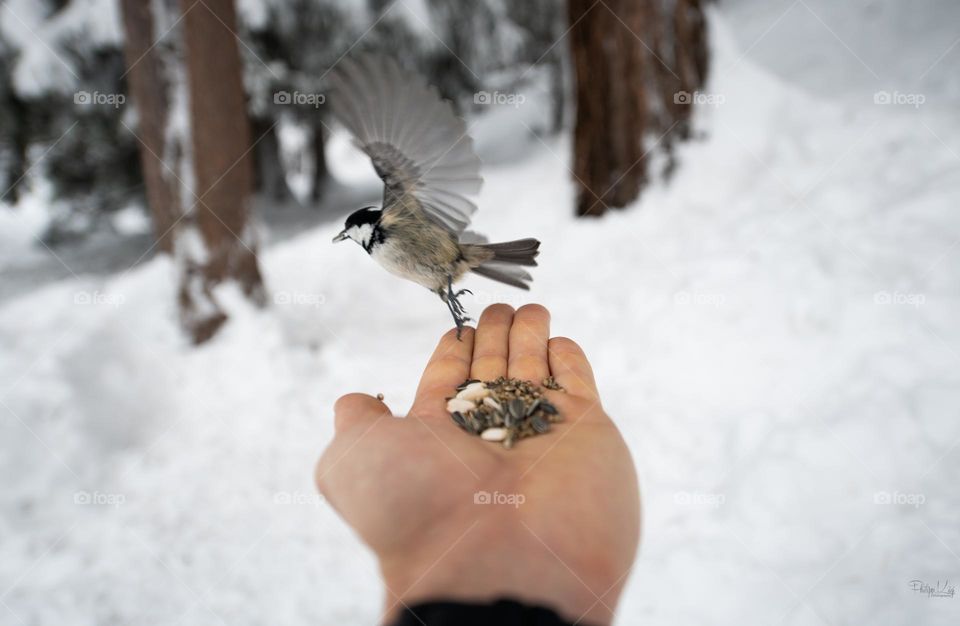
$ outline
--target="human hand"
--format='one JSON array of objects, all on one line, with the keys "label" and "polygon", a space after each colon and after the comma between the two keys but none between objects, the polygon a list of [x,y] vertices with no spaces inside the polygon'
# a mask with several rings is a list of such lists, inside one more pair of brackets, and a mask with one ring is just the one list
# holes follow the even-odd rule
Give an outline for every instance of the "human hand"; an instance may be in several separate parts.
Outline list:
[{"label": "human hand", "polygon": [[[488,601],[503,596],[553,608],[565,618],[599,624],[609,623],[636,553],[639,536],[639,496],[635,468],[620,433],[601,407],[591,367],[580,347],[565,337],[549,339],[549,312],[537,304],[514,310],[500,303],[484,310],[476,330],[467,328],[458,342],[453,331],[445,333],[424,372],[412,407],[405,419],[396,419],[385,403],[365,394],[349,394],[339,399],[335,407],[336,435],[317,465],[316,480],[323,495],[378,556],[387,592],[385,618],[388,622],[405,606],[428,600]],[[504,375],[538,383],[552,374],[566,392],[545,391],[564,419],[548,435],[522,439],[511,450],[466,434],[451,421],[444,404],[466,378],[491,380]],[[509,503],[478,503],[477,492],[500,493]]]}]

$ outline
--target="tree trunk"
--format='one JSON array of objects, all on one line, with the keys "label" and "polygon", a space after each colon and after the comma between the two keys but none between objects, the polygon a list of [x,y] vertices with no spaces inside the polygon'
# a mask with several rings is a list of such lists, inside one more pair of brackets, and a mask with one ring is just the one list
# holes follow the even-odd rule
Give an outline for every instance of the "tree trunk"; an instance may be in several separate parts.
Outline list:
[{"label": "tree trunk", "polygon": [[[211,297],[213,287],[234,279],[246,295],[259,305],[264,302],[263,288],[249,216],[252,182],[249,130],[238,45],[235,8],[232,0],[207,0],[195,6],[192,0],[181,0],[184,27],[194,183],[190,212],[194,217],[205,248],[193,271],[186,272],[181,290],[181,304],[194,309],[182,312],[195,343],[200,343],[211,337],[226,319]],[[199,297],[207,297],[211,302],[197,302]]]},{"label": "tree trunk", "polygon": [[574,133],[574,175],[577,188],[577,214],[581,216],[595,216],[603,214],[609,207],[622,207],[636,198],[645,179],[645,167],[642,141],[646,120],[645,90],[640,75],[642,45],[624,25],[623,21],[632,29],[639,27],[641,2],[628,0],[611,0],[606,4],[596,4],[590,0],[569,0],[569,10],[571,51],[576,83],[576,125]]},{"label": "tree trunk", "polygon": [[137,134],[140,141],[140,158],[146,191],[146,197],[151,215],[156,244],[161,251],[170,254],[173,250],[174,226],[181,214],[177,190],[178,183],[164,167],[165,134],[168,118],[168,87],[161,60],[154,39],[154,23],[150,2],[142,0],[120,0],[125,34],[124,52],[127,66],[127,78],[130,92],[138,113],[138,123]]},{"label": "tree trunk", "polygon": [[7,91],[4,106],[10,113],[10,126],[8,139],[9,151],[7,157],[9,161],[6,165],[6,180],[3,184],[6,191],[0,190],[0,199],[6,200],[11,204],[16,204],[21,197],[24,183],[29,169],[28,162],[29,136],[29,113],[27,105],[15,92],[11,84]]},{"label": "tree trunk", "polygon": [[258,140],[252,153],[255,166],[253,170],[254,174],[254,189],[277,203],[286,203],[292,201],[293,194],[289,187],[281,160],[279,139],[276,130],[276,123],[269,118],[251,117],[251,126],[253,130],[253,137]]},{"label": "tree trunk", "polygon": [[326,160],[325,147],[324,126],[320,123],[316,123],[313,128],[312,145],[312,151],[314,159],[313,183],[311,192],[312,198],[315,202],[321,200],[324,189],[328,181],[329,173]]},{"label": "tree trunk", "polygon": [[574,133],[574,174],[577,190],[576,211],[579,216],[603,214],[609,207],[623,207],[635,201],[648,178],[645,145],[659,138],[668,158],[667,175],[673,168],[672,146],[675,140],[689,138],[693,95],[705,82],[708,62],[705,21],[701,0],[612,0],[595,4],[590,0],[568,0],[571,49],[576,86],[576,125]]},{"label": "tree trunk", "polygon": [[561,47],[557,46],[550,54],[549,68],[550,76],[550,90],[552,107],[551,114],[551,133],[556,134],[560,133],[563,128],[566,112],[566,104],[567,90],[564,78],[564,62]]},{"label": "tree trunk", "polygon": [[[692,94],[704,84],[707,78],[708,58],[705,18],[700,0],[675,0],[673,19],[673,62],[681,90]],[[693,107],[689,102],[676,118],[678,122],[678,134],[682,140],[690,136],[690,119]]]}]

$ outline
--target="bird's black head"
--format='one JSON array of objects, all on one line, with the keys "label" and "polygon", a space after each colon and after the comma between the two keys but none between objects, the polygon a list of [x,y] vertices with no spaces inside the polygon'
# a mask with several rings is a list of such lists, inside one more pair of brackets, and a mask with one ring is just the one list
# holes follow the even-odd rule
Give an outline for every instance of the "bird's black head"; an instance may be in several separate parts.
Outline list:
[{"label": "bird's black head", "polygon": [[365,207],[349,215],[345,222],[344,229],[332,241],[338,242],[348,238],[354,240],[369,251],[371,246],[379,236],[379,229],[378,225],[382,211],[374,207]]}]

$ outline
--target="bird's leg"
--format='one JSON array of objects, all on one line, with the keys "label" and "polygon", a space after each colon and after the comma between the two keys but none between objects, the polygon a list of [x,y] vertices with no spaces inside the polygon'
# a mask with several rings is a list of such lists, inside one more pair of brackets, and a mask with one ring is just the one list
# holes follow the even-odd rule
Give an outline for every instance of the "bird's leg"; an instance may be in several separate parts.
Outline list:
[{"label": "bird's leg", "polygon": [[473,293],[466,289],[462,289],[456,292],[453,291],[452,276],[448,275],[448,287],[445,293],[443,289],[438,289],[438,293],[447,305],[453,317],[457,330],[457,339],[460,341],[462,330],[466,322],[471,321],[471,319],[465,315],[465,310],[458,298],[464,293]]},{"label": "bird's leg", "polygon": [[[448,275],[448,284],[447,297],[448,301],[452,302],[454,310],[461,315],[465,313],[465,310],[460,302],[458,298],[465,293],[473,294],[470,290],[464,289],[454,292],[452,282],[452,276]],[[464,322],[470,320],[470,318],[464,318]]]},{"label": "bird's leg", "polygon": [[454,293],[453,290],[452,280],[452,276],[448,274],[448,293],[452,294],[452,296],[457,305],[463,313],[463,309],[457,300],[458,297],[464,293],[467,293],[473,295],[471,290],[466,289],[462,289]]},{"label": "bird's leg", "polygon": [[470,319],[463,316],[462,308],[457,301],[449,299],[448,294],[441,289],[439,292],[442,300],[446,303],[451,314],[457,329],[457,339],[460,340],[463,327],[466,322]]}]

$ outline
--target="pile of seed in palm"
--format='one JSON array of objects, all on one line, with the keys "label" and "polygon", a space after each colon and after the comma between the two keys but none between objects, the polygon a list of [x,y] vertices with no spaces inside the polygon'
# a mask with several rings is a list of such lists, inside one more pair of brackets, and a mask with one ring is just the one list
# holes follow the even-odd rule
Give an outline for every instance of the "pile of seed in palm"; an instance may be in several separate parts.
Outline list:
[{"label": "pile of seed in palm", "polygon": [[462,429],[487,441],[500,442],[506,448],[511,448],[517,440],[549,432],[553,423],[563,421],[558,411],[543,395],[543,388],[563,391],[552,376],[542,380],[542,387],[520,379],[500,377],[492,381],[467,380],[457,387],[457,395],[447,400],[447,409],[453,421]]}]

